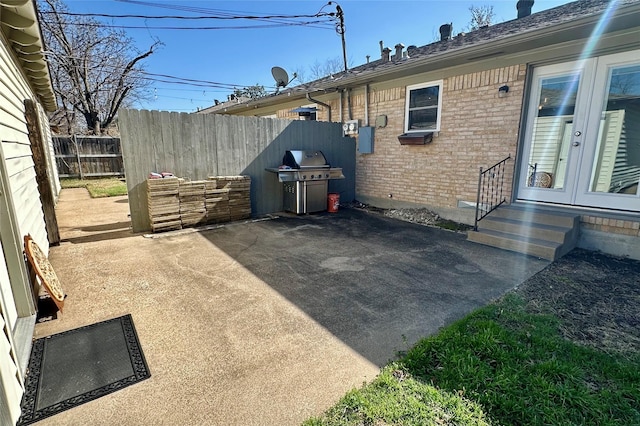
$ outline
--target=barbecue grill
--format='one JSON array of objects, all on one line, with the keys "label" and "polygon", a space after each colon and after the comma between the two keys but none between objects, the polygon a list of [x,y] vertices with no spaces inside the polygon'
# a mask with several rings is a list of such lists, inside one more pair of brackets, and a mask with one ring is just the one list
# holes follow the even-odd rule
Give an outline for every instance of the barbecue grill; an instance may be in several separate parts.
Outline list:
[{"label": "barbecue grill", "polygon": [[321,151],[287,150],[284,155],[281,166],[277,168],[269,168],[265,170],[278,174],[279,181],[283,183],[284,198],[283,202],[285,210],[299,214],[323,211],[327,210],[328,179],[344,179],[342,168],[333,167],[329,164]]}]

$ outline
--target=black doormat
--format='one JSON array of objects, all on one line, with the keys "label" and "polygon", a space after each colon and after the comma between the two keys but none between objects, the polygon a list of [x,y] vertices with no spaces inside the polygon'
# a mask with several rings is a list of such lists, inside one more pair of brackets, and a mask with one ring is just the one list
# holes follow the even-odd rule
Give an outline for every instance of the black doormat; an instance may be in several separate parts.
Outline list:
[{"label": "black doormat", "polygon": [[25,385],[25,393],[21,403],[22,413],[17,425],[27,425],[116,391],[150,377],[150,373],[136,333],[131,315],[120,317],[35,340],[33,344]]}]

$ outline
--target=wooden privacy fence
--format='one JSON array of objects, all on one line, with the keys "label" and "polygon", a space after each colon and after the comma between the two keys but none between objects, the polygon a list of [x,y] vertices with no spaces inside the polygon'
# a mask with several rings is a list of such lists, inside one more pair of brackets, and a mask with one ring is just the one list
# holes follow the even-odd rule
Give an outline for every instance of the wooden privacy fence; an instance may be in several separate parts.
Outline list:
[{"label": "wooden privacy fence", "polygon": [[338,123],[232,116],[213,114],[193,114],[127,109],[119,111],[119,119],[133,232],[151,231],[146,183],[150,172],[170,172],[179,177],[191,180],[205,180],[212,176],[228,176],[245,175],[251,178],[250,198],[252,215],[256,216],[283,211],[283,188],[275,173],[266,172],[265,168],[278,167],[286,150],[321,150],[333,167],[342,167],[345,179],[329,181],[329,192],[340,193],[342,202],[352,201],[355,197],[355,140],[342,136],[342,126]]},{"label": "wooden privacy fence", "polygon": [[53,136],[53,141],[58,173],[60,177],[77,177],[81,178],[90,177],[119,176],[124,176],[124,170],[120,138],[105,136]]}]

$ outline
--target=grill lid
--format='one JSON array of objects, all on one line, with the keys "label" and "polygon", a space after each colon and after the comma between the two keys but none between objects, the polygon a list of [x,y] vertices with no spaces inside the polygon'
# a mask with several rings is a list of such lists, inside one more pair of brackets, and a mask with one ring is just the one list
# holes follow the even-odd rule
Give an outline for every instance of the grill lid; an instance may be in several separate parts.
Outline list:
[{"label": "grill lid", "polygon": [[292,150],[286,150],[283,159],[282,164],[295,169],[306,168],[329,168],[330,166],[326,160],[324,154],[320,151]]}]

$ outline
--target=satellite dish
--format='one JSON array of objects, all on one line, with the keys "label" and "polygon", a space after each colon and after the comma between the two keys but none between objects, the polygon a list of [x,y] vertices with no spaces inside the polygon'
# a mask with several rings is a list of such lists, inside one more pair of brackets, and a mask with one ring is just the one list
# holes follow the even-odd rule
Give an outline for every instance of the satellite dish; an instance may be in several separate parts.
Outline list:
[{"label": "satellite dish", "polygon": [[280,67],[274,66],[271,71],[272,73],[273,78],[275,79],[277,88],[284,87],[282,88],[286,87],[289,82],[289,77],[287,73],[284,69]]}]

